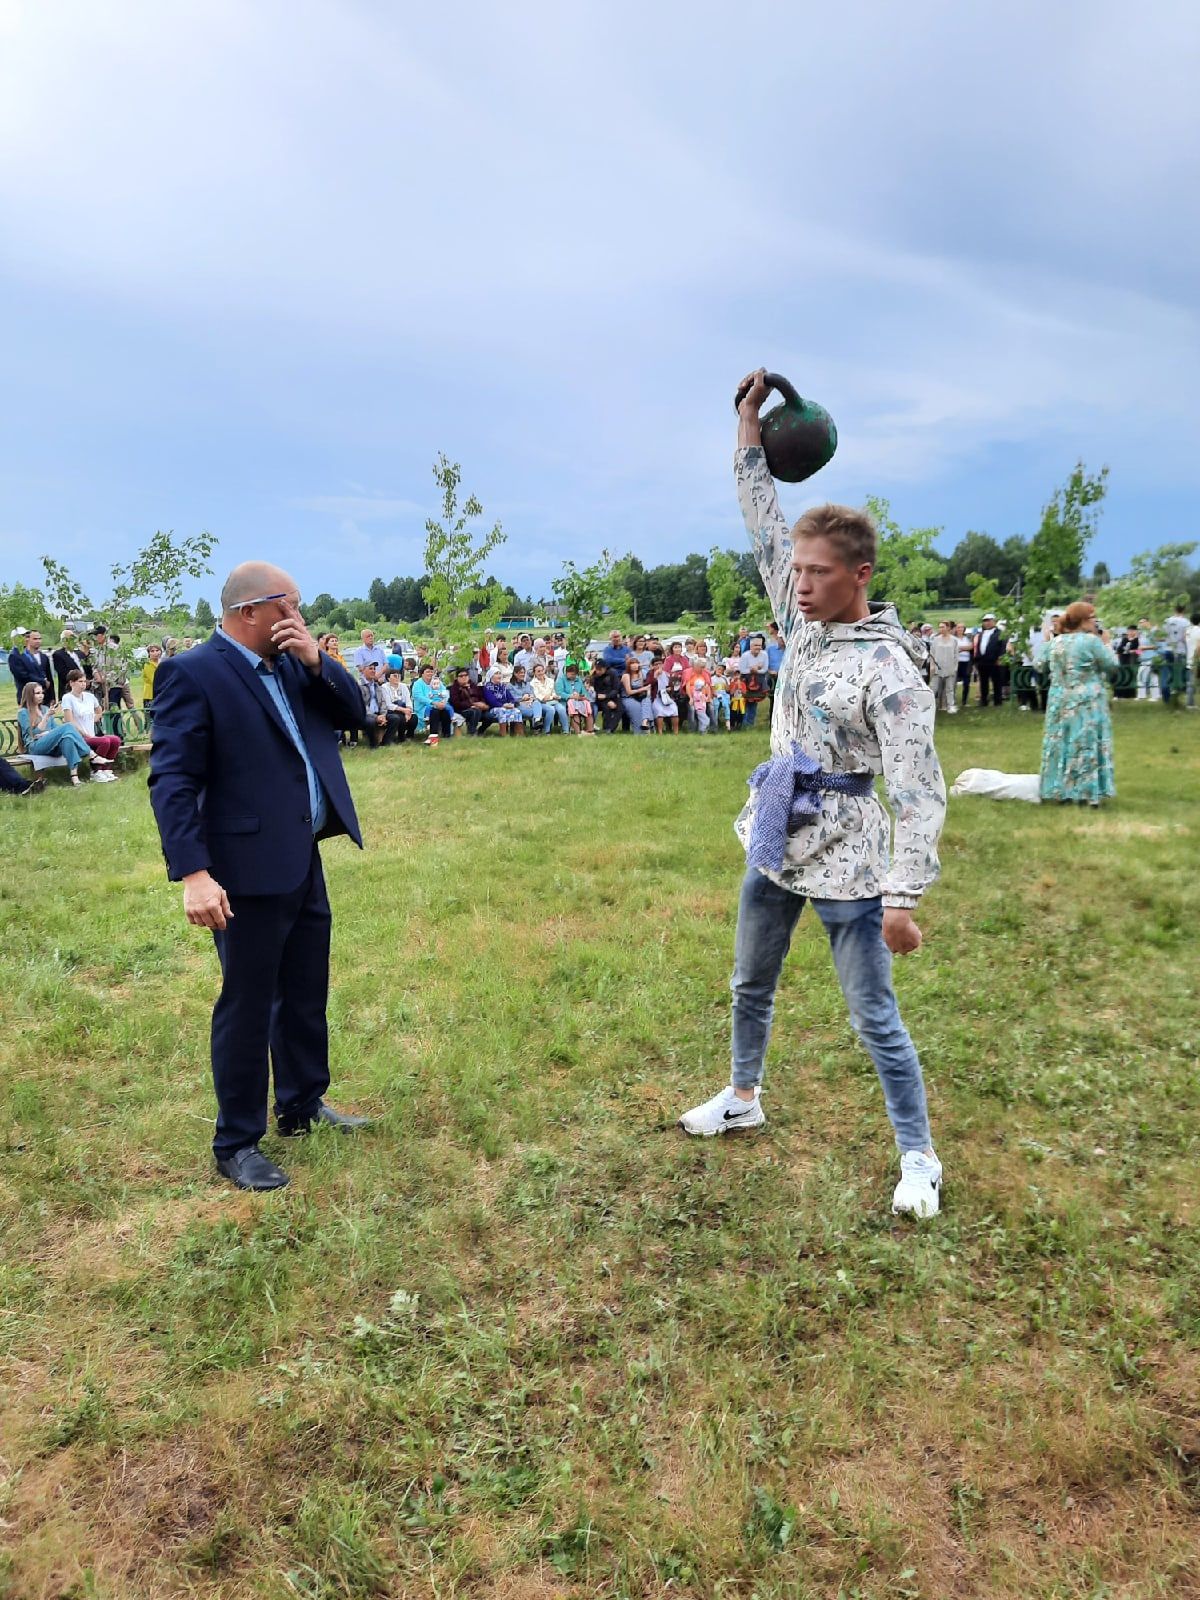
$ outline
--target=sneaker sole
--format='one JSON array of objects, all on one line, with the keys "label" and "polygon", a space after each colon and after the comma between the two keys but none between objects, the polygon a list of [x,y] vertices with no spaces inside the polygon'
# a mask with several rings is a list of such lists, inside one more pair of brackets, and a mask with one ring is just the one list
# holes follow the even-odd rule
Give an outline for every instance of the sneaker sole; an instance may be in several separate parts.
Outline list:
[{"label": "sneaker sole", "polygon": [[764,1116],[754,1122],[737,1122],[719,1125],[711,1128],[689,1128],[681,1117],[676,1126],[691,1137],[709,1138],[718,1136],[737,1135],[758,1131],[766,1125],[767,1120]]},{"label": "sneaker sole", "polygon": [[930,1220],[940,1214],[943,1186],[943,1182],[939,1181],[937,1188],[937,1206],[934,1210],[929,1212],[921,1211],[914,1207],[907,1207],[897,1206],[893,1201],[892,1214],[896,1216],[907,1216],[919,1221]]}]

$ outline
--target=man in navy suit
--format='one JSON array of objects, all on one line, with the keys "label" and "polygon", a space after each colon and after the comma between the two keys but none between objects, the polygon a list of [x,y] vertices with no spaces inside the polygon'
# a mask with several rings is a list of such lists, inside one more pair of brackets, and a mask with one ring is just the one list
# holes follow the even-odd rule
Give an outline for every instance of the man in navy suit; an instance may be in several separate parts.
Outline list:
[{"label": "man in navy suit", "polygon": [[234,569],[221,592],[221,625],[204,645],[162,661],[156,674],[150,793],[171,881],[181,881],[187,921],[212,930],[224,981],[212,1017],[212,1065],[218,1108],[214,1153],[219,1171],[244,1190],[274,1189],[287,1183],[287,1175],[258,1149],[268,1124],[269,1062],[273,1067],[278,1131],[285,1136],[307,1133],[316,1122],[354,1129],[367,1120],[343,1115],[324,1103],[329,1077],[326,1011],[331,921],[318,841],[345,832],[361,847],[361,835],[337,747],[339,728],[363,726],[363,698],[347,671],[318,650],[302,619],[296,582],[280,568],[252,561]]},{"label": "man in navy suit", "polygon": [[1007,649],[1007,641],[998,627],[995,616],[989,613],[983,619],[979,633],[975,636],[974,657],[979,680],[981,705],[987,706],[990,688],[995,707],[1002,703],[1002,692],[1007,670],[999,665],[1001,657]]}]

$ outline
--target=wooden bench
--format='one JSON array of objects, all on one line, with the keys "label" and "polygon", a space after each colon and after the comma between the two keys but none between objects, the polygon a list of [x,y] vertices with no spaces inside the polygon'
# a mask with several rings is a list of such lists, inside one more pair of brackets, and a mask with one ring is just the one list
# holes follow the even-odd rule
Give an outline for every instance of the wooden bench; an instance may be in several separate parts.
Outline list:
[{"label": "wooden bench", "polygon": [[[98,731],[105,734],[118,732],[116,725],[119,721],[122,744],[118,759],[125,757],[138,758],[148,755],[151,748],[149,719],[143,710],[106,711],[98,720]],[[0,719],[0,755],[17,769],[28,767],[39,773],[49,769],[68,767],[64,757],[31,754],[25,750],[18,719]]]}]

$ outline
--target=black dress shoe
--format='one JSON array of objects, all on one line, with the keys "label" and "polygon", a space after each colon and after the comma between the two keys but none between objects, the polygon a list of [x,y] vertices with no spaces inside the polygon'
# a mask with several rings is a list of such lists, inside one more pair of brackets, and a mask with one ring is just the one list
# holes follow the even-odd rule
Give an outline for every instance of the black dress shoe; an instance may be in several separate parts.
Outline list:
[{"label": "black dress shoe", "polygon": [[312,1111],[297,1119],[281,1117],[276,1120],[280,1137],[294,1137],[306,1135],[317,1125],[325,1125],[344,1131],[353,1131],[370,1125],[370,1118],[341,1113],[321,1100]]},{"label": "black dress shoe", "polygon": [[257,1145],[249,1145],[228,1156],[215,1158],[218,1170],[240,1189],[254,1191],[267,1191],[281,1188],[289,1183],[288,1175],[262,1154]]}]

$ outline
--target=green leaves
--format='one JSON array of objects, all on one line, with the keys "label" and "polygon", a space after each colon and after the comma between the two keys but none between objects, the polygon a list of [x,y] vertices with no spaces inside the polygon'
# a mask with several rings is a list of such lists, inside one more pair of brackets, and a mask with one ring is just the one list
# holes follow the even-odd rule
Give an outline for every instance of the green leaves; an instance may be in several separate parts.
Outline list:
[{"label": "green leaves", "polygon": [[498,520],[485,535],[471,526],[483,515],[483,505],[472,493],[461,506],[458,501],[463,469],[441,452],[432,472],[442,491],[442,521],[431,518],[426,520],[425,569],[428,575],[422,589],[435,639],[441,647],[463,645],[471,636],[473,618],[476,629],[493,626],[502,613],[507,595],[503,586],[484,577],[486,558],[507,539]]},{"label": "green leaves", "polygon": [[905,532],[891,516],[889,501],[870,495],[866,504],[877,525],[879,534],[878,555],[868,593],[870,598],[891,601],[896,607],[903,621],[910,622],[920,617],[938,599],[938,583],[947,566],[933,549],[934,540],[943,532],[939,527],[916,528]]}]

